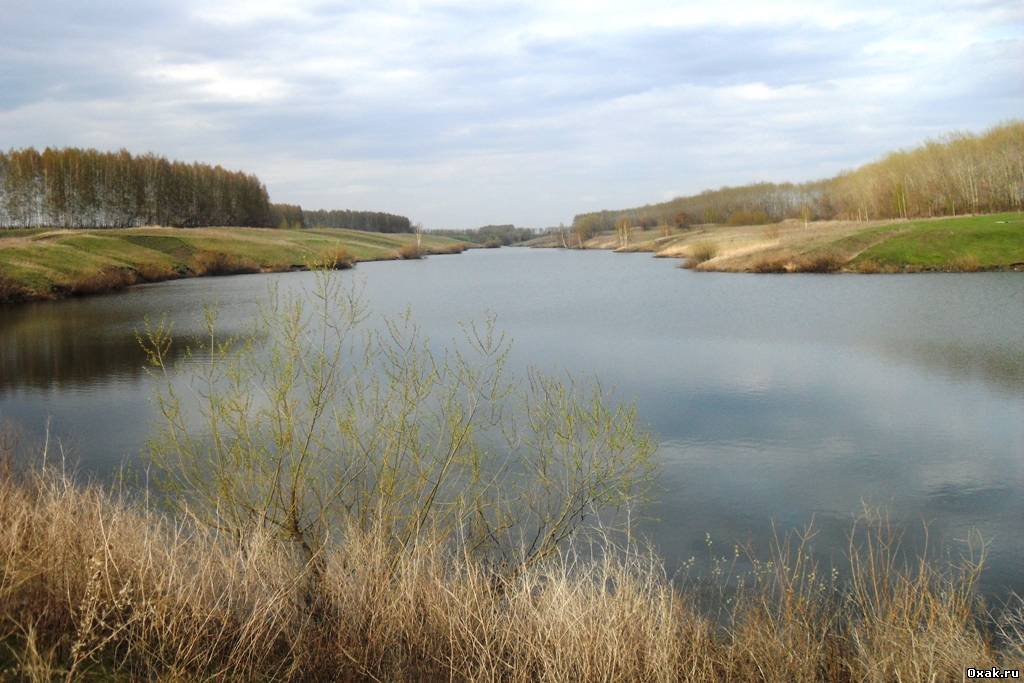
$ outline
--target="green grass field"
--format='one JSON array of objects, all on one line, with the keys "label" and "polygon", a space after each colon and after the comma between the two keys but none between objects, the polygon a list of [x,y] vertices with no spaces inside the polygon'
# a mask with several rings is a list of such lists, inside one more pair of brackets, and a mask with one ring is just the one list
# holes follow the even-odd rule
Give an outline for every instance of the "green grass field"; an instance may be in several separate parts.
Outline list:
[{"label": "green grass field", "polygon": [[[256,228],[137,228],[133,229],[0,231],[0,301],[53,298],[111,290],[136,282],[231,272],[277,271],[304,268],[313,263],[342,256],[352,261],[384,260],[408,257],[417,240],[413,234],[387,234],[338,229],[288,231]],[[422,250],[426,253],[457,253],[467,246],[449,238],[423,235]]]},{"label": "green grass field", "polygon": [[1018,212],[937,220],[915,221],[878,228],[874,231],[887,236],[883,241],[867,248],[851,261],[849,266],[854,270],[877,265],[884,269],[915,270],[978,270],[1006,268],[1024,265],[1024,215]]}]

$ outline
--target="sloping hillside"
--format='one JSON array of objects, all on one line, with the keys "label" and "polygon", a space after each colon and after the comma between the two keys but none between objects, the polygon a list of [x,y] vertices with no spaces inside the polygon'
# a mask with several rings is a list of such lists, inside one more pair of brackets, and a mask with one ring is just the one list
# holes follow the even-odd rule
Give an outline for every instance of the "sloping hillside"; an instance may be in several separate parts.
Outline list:
[{"label": "sloping hillside", "polygon": [[[656,256],[681,258],[697,270],[741,272],[827,272],[842,271],[867,272],[962,271],[1024,269],[1024,212],[905,221],[812,221],[789,220],[773,224],[749,226],[698,226],[687,229],[632,229],[627,242],[616,232],[603,232],[583,243],[584,248],[653,252]],[[561,247],[562,239],[553,233],[528,242],[527,247]]]},{"label": "sloping hillside", "polygon": [[[50,298],[110,291],[135,283],[203,275],[302,269],[315,262],[329,262],[337,267],[346,267],[355,262],[416,257],[416,234],[388,234],[338,229],[304,230],[279,230],[256,228],[212,228],[190,229],[152,227],[128,229],[31,231],[0,231],[0,302]],[[422,235],[423,253],[460,253],[468,245],[450,238]]]}]

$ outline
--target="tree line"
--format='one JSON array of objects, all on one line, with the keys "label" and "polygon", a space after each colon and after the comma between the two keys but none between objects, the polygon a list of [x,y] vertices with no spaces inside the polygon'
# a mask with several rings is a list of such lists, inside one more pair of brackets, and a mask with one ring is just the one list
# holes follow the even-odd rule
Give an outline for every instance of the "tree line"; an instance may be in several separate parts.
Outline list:
[{"label": "tree line", "polygon": [[266,186],[254,175],[205,164],[174,161],[153,154],[133,155],[126,150],[110,152],[72,147],[0,151],[0,228],[62,227],[67,228],[121,228],[151,225],[180,227],[235,226],[292,228],[315,227],[336,227],[381,232],[413,232],[413,227],[408,217],[381,212],[341,210],[304,211],[299,205],[270,203]]},{"label": "tree line", "polygon": [[218,226],[271,226],[271,213],[267,190],[257,176],[205,164],[173,161],[151,154],[134,156],[127,151],[109,152],[81,148],[45,149],[24,148],[0,153],[0,228],[55,226],[74,228],[119,228],[143,225],[161,225],[181,227]]},{"label": "tree line", "polygon": [[309,227],[345,228],[359,230],[387,233],[409,233],[415,231],[409,217],[382,212],[343,210],[302,210],[304,226]]},{"label": "tree line", "polygon": [[537,236],[538,232],[533,228],[519,227],[512,224],[503,224],[501,225],[488,225],[466,230],[441,230],[431,231],[435,234],[473,243],[491,246],[505,246],[531,239]]},{"label": "tree line", "polygon": [[281,203],[272,203],[270,207],[271,213],[271,226],[284,229],[298,229],[306,227],[304,212],[301,206]]},{"label": "tree line", "polygon": [[761,224],[792,218],[807,220],[839,219],[854,220],[917,218],[1017,210],[1024,210],[1024,121],[1017,120],[996,126],[980,134],[954,132],[907,150],[895,151],[878,160],[831,178],[802,183],[757,183],[735,187],[725,187],[642,207],[586,213],[575,216],[573,228],[583,240],[597,232],[610,231],[624,220],[634,227],[710,223]]}]

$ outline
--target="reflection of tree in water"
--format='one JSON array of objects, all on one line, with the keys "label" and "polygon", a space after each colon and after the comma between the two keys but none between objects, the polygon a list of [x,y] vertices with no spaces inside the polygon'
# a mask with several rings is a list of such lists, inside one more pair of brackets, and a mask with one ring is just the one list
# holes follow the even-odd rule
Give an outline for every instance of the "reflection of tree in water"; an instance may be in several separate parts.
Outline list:
[{"label": "reflection of tree in water", "polygon": [[[93,310],[85,311],[59,305],[44,304],[40,306],[6,307],[0,313],[0,392],[25,388],[74,387],[85,386],[114,377],[133,379],[143,374],[146,357],[137,339],[134,327],[119,319],[104,319],[103,312]],[[184,334],[180,334],[181,343],[174,344],[175,354],[182,354],[187,345]]]},{"label": "reflection of tree in water", "polygon": [[1024,394],[1024,356],[1017,340],[1008,340],[1005,347],[979,344],[927,342],[885,346],[886,353],[903,361],[909,361],[956,379],[980,380],[994,388],[1018,394]]}]

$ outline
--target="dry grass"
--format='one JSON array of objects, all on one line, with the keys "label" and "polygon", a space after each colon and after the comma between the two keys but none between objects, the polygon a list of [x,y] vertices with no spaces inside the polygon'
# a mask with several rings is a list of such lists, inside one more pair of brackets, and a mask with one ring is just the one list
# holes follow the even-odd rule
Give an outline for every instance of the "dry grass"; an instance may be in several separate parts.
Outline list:
[{"label": "dry grass", "polygon": [[817,221],[805,228],[802,221],[788,220],[777,224],[741,226],[707,226],[676,237],[659,247],[659,255],[685,257],[694,243],[702,241],[712,241],[719,246],[720,250],[713,263],[699,269],[735,272],[753,272],[756,264],[764,262],[792,265],[803,254],[832,250],[846,255],[846,250],[831,247],[860,233],[878,227],[881,222]]},{"label": "dry grass", "polygon": [[[469,247],[464,243],[450,243],[452,244],[437,245],[429,248],[429,253],[438,255],[457,254],[464,252]],[[486,246],[486,248],[497,248],[501,246],[500,242],[496,243],[489,242]]]},{"label": "dry grass", "polygon": [[[156,263],[145,263],[132,267],[112,266],[65,281],[56,286],[56,294],[63,296],[85,296],[118,291],[141,282],[156,282],[179,278],[181,274],[168,265]],[[38,294],[11,280],[0,278],[0,303],[9,303],[25,301],[40,298]]]},{"label": "dry grass", "polygon": [[341,246],[324,255],[320,264],[330,269],[339,270],[349,269],[355,266],[355,259],[349,251]]},{"label": "dry grass", "polygon": [[765,257],[751,262],[749,266],[751,272],[760,273],[784,273],[789,272],[789,259],[781,257]]},{"label": "dry grass", "polygon": [[688,258],[685,265],[691,268],[710,260],[716,257],[719,253],[719,248],[717,244],[705,241],[693,244],[688,250]]},{"label": "dry grass", "polygon": [[66,293],[71,296],[82,296],[117,291],[125,288],[140,281],[136,272],[128,268],[118,267],[109,267],[97,272],[78,278],[66,285]]},{"label": "dry grass", "polygon": [[977,256],[971,254],[967,254],[953,260],[949,269],[958,272],[976,272],[983,269],[980,261]]},{"label": "dry grass", "polygon": [[943,572],[924,562],[903,569],[896,560],[899,540],[884,523],[855,531],[846,572],[848,590],[810,561],[811,553],[798,537],[776,544],[770,562],[758,562],[728,595],[724,616],[699,609],[691,592],[674,588],[657,561],[642,553],[618,551],[585,557],[568,552],[542,566],[498,572],[465,554],[424,541],[398,553],[383,534],[348,533],[308,564],[287,547],[255,532],[243,539],[225,538],[117,499],[95,487],[75,487],[61,474],[42,470],[16,476],[7,469],[0,475],[0,666],[14,680],[192,680],[211,678],[232,680],[775,681],[961,681],[964,666],[1022,666],[1024,635],[1019,610],[1002,621],[1000,650],[979,623],[982,613],[972,591],[979,567],[970,563]]},{"label": "dry grass", "polygon": [[401,246],[397,253],[399,259],[406,260],[419,259],[423,258],[423,253],[414,243],[410,243]]},{"label": "dry grass", "polygon": [[249,273],[257,273],[261,270],[259,264],[249,259],[220,252],[201,252],[193,258],[191,268],[197,275],[212,276],[218,276]]},{"label": "dry grass", "polygon": [[0,276],[0,304],[9,303],[14,303],[29,300],[32,294],[29,289],[20,283],[5,277]]},{"label": "dry grass", "polygon": [[857,261],[852,264],[852,268],[857,272],[865,274],[889,274],[901,272],[900,268],[891,264],[883,264],[873,259],[864,259],[866,260]]},{"label": "dry grass", "polygon": [[830,273],[837,272],[842,269],[847,260],[841,255],[834,251],[827,251],[802,255],[793,260],[791,272],[815,273]]},{"label": "dry grass", "polygon": [[177,278],[181,276],[179,272],[169,265],[160,263],[140,263],[133,268],[141,281],[148,282],[158,282]]}]

